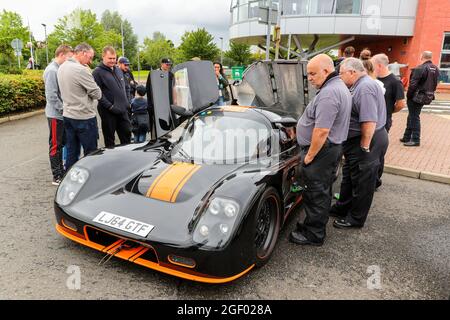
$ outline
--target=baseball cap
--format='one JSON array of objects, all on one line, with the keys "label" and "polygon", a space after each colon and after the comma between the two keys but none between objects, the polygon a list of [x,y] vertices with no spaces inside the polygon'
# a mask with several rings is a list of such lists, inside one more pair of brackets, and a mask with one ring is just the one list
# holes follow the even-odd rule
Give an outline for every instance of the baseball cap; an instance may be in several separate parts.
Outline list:
[{"label": "baseball cap", "polygon": [[126,65],[130,65],[130,64],[129,60],[125,57],[120,57],[118,61],[118,63],[121,63]]},{"label": "baseball cap", "polygon": [[161,63],[165,64],[169,64],[171,65],[173,64],[171,59],[167,58],[163,58],[161,61]]}]

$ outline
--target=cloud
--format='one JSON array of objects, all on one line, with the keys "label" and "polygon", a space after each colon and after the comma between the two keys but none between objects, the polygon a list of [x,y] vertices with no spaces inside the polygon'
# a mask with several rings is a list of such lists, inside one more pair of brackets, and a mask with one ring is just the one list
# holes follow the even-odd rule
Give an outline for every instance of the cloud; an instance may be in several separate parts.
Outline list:
[{"label": "cloud", "polygon": [[191,1],[181,0],[91,0],[43,0],[30,6],[30,0],[0,0],[0,8],[19,13],[22,17],[25,25],[29,22],[34,35],[39,40],[45,38],[42,23],[47,24],[47,33],[51,32],[58,19],[68,14],[76,8],[89,9],[96,13],[99,19],[105,10],[117,11],[132,24],[134,31],[142,42],[145,37],[151,37],[154,31],[162,32],[177,45],[185,31],[189,31],[205,27],[215,38],[216,43],[220,44],[219,38],[223,37],[228,43],[228,32],[230,16],[229,10],[230,0],[195,0]]}]

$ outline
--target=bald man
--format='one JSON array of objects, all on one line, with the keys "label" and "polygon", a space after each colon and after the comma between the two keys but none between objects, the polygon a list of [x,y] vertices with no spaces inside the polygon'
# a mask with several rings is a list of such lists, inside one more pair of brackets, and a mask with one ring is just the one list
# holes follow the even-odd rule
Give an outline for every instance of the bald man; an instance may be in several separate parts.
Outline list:
[{"label": "bald man", "polygon": [[328,55],[321,54],[312,59],[307,65],[308,81],[319,90],[316,96],[307,107],[297,125],[297,141],[300,146],[301,163],[299,172],[300,176],[300,186],[304,188],[303,198],[306,217],[303,223],[297,223],[297,229],[290,233],[290,241],[297,244],[321,246],[326,236],[326,225],[328,221],[331,204],[331,189],[334,173],[342,154],[341,144],[347,139],[349,128],[352,99],[349,89],[336,73],[332,59]]}]

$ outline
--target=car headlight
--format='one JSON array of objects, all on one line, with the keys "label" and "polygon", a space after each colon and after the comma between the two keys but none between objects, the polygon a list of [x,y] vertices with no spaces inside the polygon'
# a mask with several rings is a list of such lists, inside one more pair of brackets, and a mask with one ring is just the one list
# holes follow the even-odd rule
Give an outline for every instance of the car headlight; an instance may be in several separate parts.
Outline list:
[{"label": "car headlight", "polygon": [[74,199],[88,179],[89,177],[89,172],[85,169],[78,167],[72,167],[67,174],[61,183],[59,187],[57,192],[56,201],[59,205],[64,206],[69,205]]},{"label": "car headlight", "polygon": [[210,201],[205,213],[202,216],[196,226],[193,236],[193,240],[197,243],[201,243],[208,247],[219,248],[224,246],[228,242],[239,215],[240,207],[238,203],[234,200],[216,197]]}]

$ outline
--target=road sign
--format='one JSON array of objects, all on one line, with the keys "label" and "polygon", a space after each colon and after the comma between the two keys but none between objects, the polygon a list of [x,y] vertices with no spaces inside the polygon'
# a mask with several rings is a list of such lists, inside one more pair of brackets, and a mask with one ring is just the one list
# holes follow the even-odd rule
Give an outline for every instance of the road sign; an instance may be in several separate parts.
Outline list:
[{"label": "road sign", "polygon": [[15,38],[17,39],[12,40],[11,45],[13,49],[17,52],[21,51],[23,48],[23,44],[22,40]]}]

